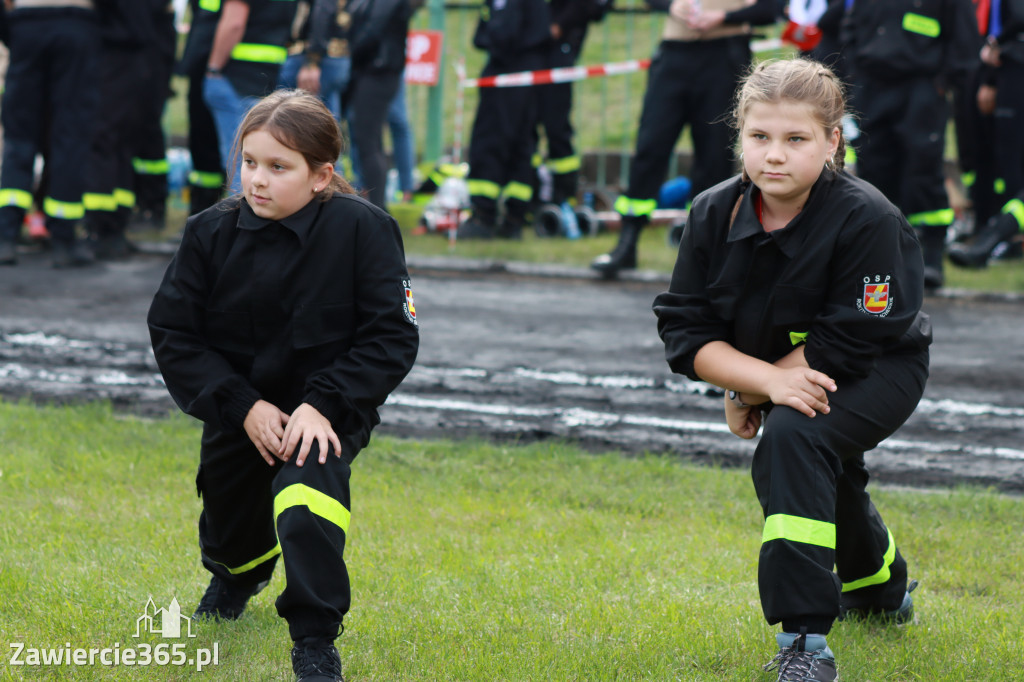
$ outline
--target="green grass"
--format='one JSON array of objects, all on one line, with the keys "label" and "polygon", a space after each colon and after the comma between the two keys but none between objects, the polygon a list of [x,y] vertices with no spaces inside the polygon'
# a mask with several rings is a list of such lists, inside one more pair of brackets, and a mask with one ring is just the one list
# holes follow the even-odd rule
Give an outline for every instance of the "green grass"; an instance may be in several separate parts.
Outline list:
[{"label": "green grass", "polygon": [[[348,680],[365,680],[630,680],[739,681],[772,679],[757,670],[773,653],[772,631],[761,618],[755,580],[761,520],[747,472],[689,465],[674,457],[584,453],[564,443],[500,447],[477,442],[422,442],[379,438],[356,460],[352,482],[354,510],[347,555],[353,580],[353,607],[339,642]],[[40,648],[130,647],[170,640],[131,637],[148,598],[162,607],[176,597],[187,614],[195,607],[208,579],[198,560],[194,525],[200,507],[193,484],[200,429],[180,415],[154,421],[116,415],[104,404],[52,409],[0,402],[0,653],[0,679],[183,680],[199,676],[183,668],[73,667],[30,668],[9,666],[9,642]],[[874,496],[922,585],[916,594],[920,624],[903,630],[858,623],[840,623],[829,637],[846,681],[1018,681],[1024,628],[1024,549],[1019,536],[1024,500],[983,490],[876,489]],[[272,604],[283,584],[280,573],[237,623],[201,626],[186,651],[218,646],[220,663],[202,675],[211,680],[290,680],[287,628]]]}]

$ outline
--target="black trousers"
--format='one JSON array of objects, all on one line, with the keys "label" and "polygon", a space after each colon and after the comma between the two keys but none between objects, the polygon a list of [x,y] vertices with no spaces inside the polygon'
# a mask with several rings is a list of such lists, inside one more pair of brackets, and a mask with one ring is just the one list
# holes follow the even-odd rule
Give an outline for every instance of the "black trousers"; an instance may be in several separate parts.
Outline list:
[{"label": "black trousers", "polygon": [[934,79],[924,77],[891,83],[858,75],[857,101],[861,116],[861,134],[858,139],[857,174],[875,186],[904,213],[913,225],[936,225],[944,223],[927,220],[922,221],[917,217],[950,209],[945,188],[944,162],[945,134],[948,117],[948,107],[944,93],[937,89]]},{"label": "black trousers", "polygon": [[97,125],[92,142],[85,190],[86,226],[91,235],[101,237],[124,233],[134,204],[134,173],[133,158],[143,112],[145,87],[148,74],[143,48],[104,44],[100,53],[97,83],[101,94]]},{"label": "black trousers", "polygon": [[84,169],[93,135],[97,107],[96,62],[100,48],[98,23],[89,12],[60,14],[56,9],[54,16],[15,16],[10,23],[10,60],[6,76],[2,110],[4,134],[2,172],[0,182],[0,240],[16,240],[23,219],[32,202],[35,156],[40,153],[45,154],[47,167],[42,209],[47,215],[47,227],[54,240],[67,242],[74,239],[74,224],[84,216],[82,198],[87,174]]},{"label": "black trousers", "polygon": [[994,114],[995,122],[995,132],[996,166],[998,175],[1005,187],[1003,198],[1008,200],[1014,197],[1024,189],[1024,106],[1024,64],[1005,60],[997,72],[997,106]]},{"label": "black trousers", "polygon": [[141,116],[135,148],[135,156],[140,162],[135,174],[136,207],[140,210],[164,214],[168,194],[168,167],[166,155],[166,137],[163,127],[162,119],[166,102],[172,95],[170,83],[174,65],[177,34],[171,13],[165,22],[157,26],[158,40],[145,47],[146,81],[143,87]]},{"label": "black trousers", "polygon": [[[532,161],[537,115],[538,88],[531,86],[519,87],[481,87],[468,150],[469,170],[468,186],[473,212],[487,222],[493,222],[496,216],[499,198],[504,195],[506,214],[515,220],[522,220],[532,199],[532,190],[536,173]],[[520,53],[512,59],[501,61],[490,58],[481,73],[481,77],[524,71],[533,71],[545,68],[545,50],[536,49]]]},{"label": "black trousers", "polygon": [[[547,159],[552,175],[553,192],[552,203],[559,204],[576,195],[579,175],[579,159],[576,155],[574,145],[574,129],[571,121],[573,101],[573,84],[569,82],[538,85],[538,127],[543,130],[547,148]],[[548,68],[562,68],[574,66],[579,54],[567,43],[559,42],[549,48]],[[534,144],[535,150],[540,139],[538,134]]]},{"label": "black trousers", "polygon": [[690,175],[694,195],[734,175],[733,133],[727,122],[735,89],[751,58],[748,37],[739,36],[708,41],[663,41],[652,59],[641,114],[635,152],[630,168],[626,198],[636,202],[646,202],[652,207],[665,180],[676,144],[685,127],[689,125],[693,144],[693,164]]},{"label": "black trousers", "polygon": [[218,137],[213,117],[202,95],[206,58],[195,61],[199,66],[188,73],[189,82],[187,99],[189,130],[188,145],[193,169],[189,174],[190,214],[195,214],[215,204],[223,194],[223,186],[225,181],[224,168],[220,156]]},{"label": "black trousers", "polygon": [[391,103],[398,91],[402,77],[402,71],[382,72],[353,68],[350,83],[345,96],[345,109],[348,113],[352,139],[356,141],[355,152],[358,156],[361,186],[367,193],[368,201],[387,211],[386,185],[388,166],[388,160],[383,145],[383,130]]},{"label": "black trousers", "polygon": [[350,582],[343,555],[351,507],[349,483],[350,465],[358,450],[351,440],[342,438],[342,458],[329,454],[325,464],[319,464],[316,442],[302,468],[290,462],[268,466],[244,433],[226,433],[207,427],[203,435],[197,487],[203,498],[203,509],[199,522],[199,538],[203,564],[211,573],[249,588],[270,579],[279,557],[283,561],[287,585],[276,601],[277,613],[287,621],[292,640],[308,637],[335,637],[350,606]]},{"label": "black trousers", "polygon": [[839,381],[839,390],[829,396],[831,413],[810,418],[788,407],[776,406],[768,413],[754,457],[752,472],[755,489],[766,519],[760,556],[758,578],[763,613],[769,624],[782,622],[784,631],[793,632],[806,625],[810,632],[827,633],[841,608],[898,609],[904,596],[907,579],[906,563],[865,488],[869,477],[863,454],[896,431],[913,412],[922,396],[928,373],[928,353],[923,350],[920,354],[883,357],[867,378]]}]

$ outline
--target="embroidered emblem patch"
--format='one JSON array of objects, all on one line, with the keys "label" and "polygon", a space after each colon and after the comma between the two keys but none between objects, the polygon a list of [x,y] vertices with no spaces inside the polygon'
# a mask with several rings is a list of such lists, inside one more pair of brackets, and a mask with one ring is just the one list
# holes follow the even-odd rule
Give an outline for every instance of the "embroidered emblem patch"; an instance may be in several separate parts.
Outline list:
[{"label": "embroidered emblem patch", "polygon": [[405,299],[403,303],[403,311],[407,321],[414,325],[418,325],[416,317],[416,312],[413,294],[410,280],[403,280],[402,284],[403,284]]},{"label": "embroidered emblem patch", "polygon": [[876,275],[872,277],[868,276],[863,277],[864,286],[862,296],[857,302],[857,306],[860,311],[870,315],[884,316],[888,314],[893,304],[892,287],[889,275]]}]

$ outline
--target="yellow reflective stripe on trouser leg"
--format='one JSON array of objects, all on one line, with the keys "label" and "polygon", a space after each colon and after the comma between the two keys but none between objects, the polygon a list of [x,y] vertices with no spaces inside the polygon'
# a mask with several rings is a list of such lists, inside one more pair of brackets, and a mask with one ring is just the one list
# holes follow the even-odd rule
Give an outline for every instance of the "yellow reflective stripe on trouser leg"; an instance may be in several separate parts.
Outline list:
[{"label": "yellow reflective stripe on trouser leg", "polygon": [[113,194],[85,193],[83,196],[83,204],[86,211],[96,211],[113,212],[117,210],[117,200]]},{"label": "yellow reflective stripe on trouser leg", "polygon": [[847,592],[874,585],[883,584],[889,581],[891,575],[890,568],[895,559],[896,549],[895,541],[890,531],[887,531],[889,545],[883,558],[883,564],[880,570],[874,574],[851,582],[842,584],[842,592]]},{"label": "yellow reflective stripe on trouser leg", "polygon": [[492,199],[496,199],[500,196],[501,188],[497,183],[491,181],[478,179],[469,179],[467,182],[467,189],[470,196],[478,196]]},{"label": "yellow reflective stripe on trouser leg", "polygon": [[621,194],[616,200],[614,206],[615,211],[624,216],[650,216],[657,207],[657,199],[633,199]]},{"label": "yellow reflective stripe on trouser leg", "polygon": [[567,174],[575,171],[579,171],[581,167],[581,160],[579,156],[570,156],[557,159],[548,159],[548,168],[555,174]]},{"label": "yellow reflective stripe on trouser leg", "polygon": [[31,208],[33,200],[32,194],[28,191],[17,189],[9,189],[0,189],[0,206],[13,206],[27,210]]},{"label": "yellow reflective stripe on trouser leg", "polygon": [[1021,231],[1024,231],[1024,203],[1019,199],[1012,199],[1003,206],[1001,212],[1005,214],[1011,214],[1016,220]]},{"label": "yellow reflective stripe on trouser leg", "polygon": [[955,211],[951,208],[909,214],[906,217],[909,223],[914,226],[949,226],[955,220]]},{"label": "yellow reflective stripe on trouser leg", "polygon": [[85,206],[80,202],[66,202],[57,200],[50,197],[45,197],[43,204],[43,211],[48,216],[61,219],[72,220],[77,220],[82,218],[85,213]]},{"label": "yellow reflective stripe on trouser leg", "polygon": [[275,547],[266,553],[238,567],[231,567],[219,562],[214,561],[206,557],[210,561],[224,567],[230,574],[235,575],[243,573],[248,571],[280,554],[282,549],[278,543]]},{"label": "yellow reflective stripe on trouser leg", "polygon": [[532,198],[533,190],[531,186],[520,182],[509,182],[504,188],[504,194],[506,198],[515,199],[525,202],[529,202]]},{"label": "yellow reflective stripe on trouser leg", "polygon": [[323,493],[303,484],[293,484],[280,491],[274,498],[274,513],[275,523],[282,512],[289,508],[297,506],[306,506],[310,512],[331,522],[340,527],[347,535],[351,513],[338,501]]},{"label": "yellow reflective stripe on trouser leg", "polygon": [[801,517],[781,514],[776,514],[768,517],[765,522],[762,539],[762,543],[779,539],[786,540],[819,546],[834,550],[836,546],[836,531],[835,524]]}]

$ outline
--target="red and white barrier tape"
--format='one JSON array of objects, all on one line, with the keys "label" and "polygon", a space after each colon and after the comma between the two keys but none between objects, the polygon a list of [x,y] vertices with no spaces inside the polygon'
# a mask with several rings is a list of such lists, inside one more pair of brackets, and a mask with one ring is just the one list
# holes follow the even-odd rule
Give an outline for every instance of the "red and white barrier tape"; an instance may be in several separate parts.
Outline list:
[{"label": "red and white barrier tape", "polygon": [[[464,78],[464,71],[459,74],[459,80],[462,88],[485,87],[520,87],[546,84],[571,82],[593,78],[637,72],[649,68],[651,59],[645,59],[595,65],[567,67],[534,71],[517,72],[477,78]],[[751,47],[754,52],[762,52],[780,47],[781,43],[780,39],[766,39],[752,42]]]}]

